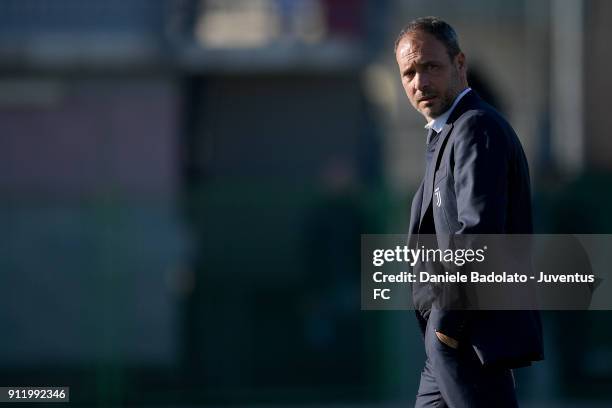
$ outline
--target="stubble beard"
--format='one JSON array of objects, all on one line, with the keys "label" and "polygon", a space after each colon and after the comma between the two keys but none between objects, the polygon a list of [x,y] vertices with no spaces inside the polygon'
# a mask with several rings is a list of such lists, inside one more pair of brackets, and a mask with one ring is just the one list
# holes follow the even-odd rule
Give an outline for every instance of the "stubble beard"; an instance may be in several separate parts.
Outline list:
[{"label": "stubble beard", "polygon": [[452,74],[451,85],[448,90],[441,98],[441,102],[439,108],[434,111],[430,111],[428,116],[425,112],[421,112],[428,118],[435,119],[445,113],[452,105],[455,99],[461,91],[461,83],[458,70]]}]

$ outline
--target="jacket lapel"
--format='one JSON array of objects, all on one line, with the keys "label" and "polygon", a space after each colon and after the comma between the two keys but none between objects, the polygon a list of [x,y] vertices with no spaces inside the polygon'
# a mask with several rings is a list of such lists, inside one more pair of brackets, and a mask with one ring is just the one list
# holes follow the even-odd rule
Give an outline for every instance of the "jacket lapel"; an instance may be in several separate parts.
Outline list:
[{"label": "jacket lapel", "polygon": [[426,213],[428,208],[431,204],[432,200],[434,179],[440,152],[444,149],[446,140],[453,126],[452,124],[447,123],[443,128],[439,137],[434,155],[426,170],[423,188],[423,195],[421,208],[419,222],[419,231],[424,216]]},{"label": "jacket lapel", "polygon": [[420,212],[423,194],[423,190],[424,182],[422,181],[413,198],[410,215],[410,220],[408,234],[408,241],[409,247],[413,247],[411,242],[418,234],[418,228],[420,224]]}]

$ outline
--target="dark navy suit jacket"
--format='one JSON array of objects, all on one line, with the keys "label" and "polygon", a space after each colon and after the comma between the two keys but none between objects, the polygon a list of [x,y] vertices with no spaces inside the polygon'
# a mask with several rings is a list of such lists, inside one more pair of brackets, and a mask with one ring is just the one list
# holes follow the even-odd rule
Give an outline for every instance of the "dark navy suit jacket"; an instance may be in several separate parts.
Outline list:
[{"label": "dark navy suit jacket", "polygon": [[[475,91],[469,91],[456,105],[439,136],[436,150],[427,170],[426,175],[413,200],[409,231],[409,246],[415,247],[420,233],[424,233],[422,228],[425,216],[432,217],[440,247],[447,247],[448,242],[439,242],[458,234],[532,234],[531,196],[528,165],[520,142],[510,125],[496,110],[479,98]],[[479,311],[443,310],[438,330],[461,341],[469,341],[483,364],[492,366],[517,367],[528,365],[533,361],[543,359],[542,327],[539,312],[521,310]]]}]

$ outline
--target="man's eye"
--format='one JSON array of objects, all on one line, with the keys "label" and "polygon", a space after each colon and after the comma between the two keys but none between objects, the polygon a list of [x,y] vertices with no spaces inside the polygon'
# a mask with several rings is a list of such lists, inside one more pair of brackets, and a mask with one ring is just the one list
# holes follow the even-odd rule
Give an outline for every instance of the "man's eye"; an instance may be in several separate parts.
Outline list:
[{"label": "man's eye", "polygon": [[438,65],[434,64],[429,64],[428,66],[428,70],[431,71],[437,71],[439,67]]}]

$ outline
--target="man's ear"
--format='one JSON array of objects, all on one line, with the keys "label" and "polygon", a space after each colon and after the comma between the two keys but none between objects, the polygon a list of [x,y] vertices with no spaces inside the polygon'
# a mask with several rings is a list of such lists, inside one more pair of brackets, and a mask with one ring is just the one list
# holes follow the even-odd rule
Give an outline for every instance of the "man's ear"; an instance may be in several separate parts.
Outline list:
[{"label": "man's ear", "polygon": [[458,69],[463,72],[466,72],[466,60],[465,56],[463,52],[459,52],[455,58],[455,59],[457,66]]}]

